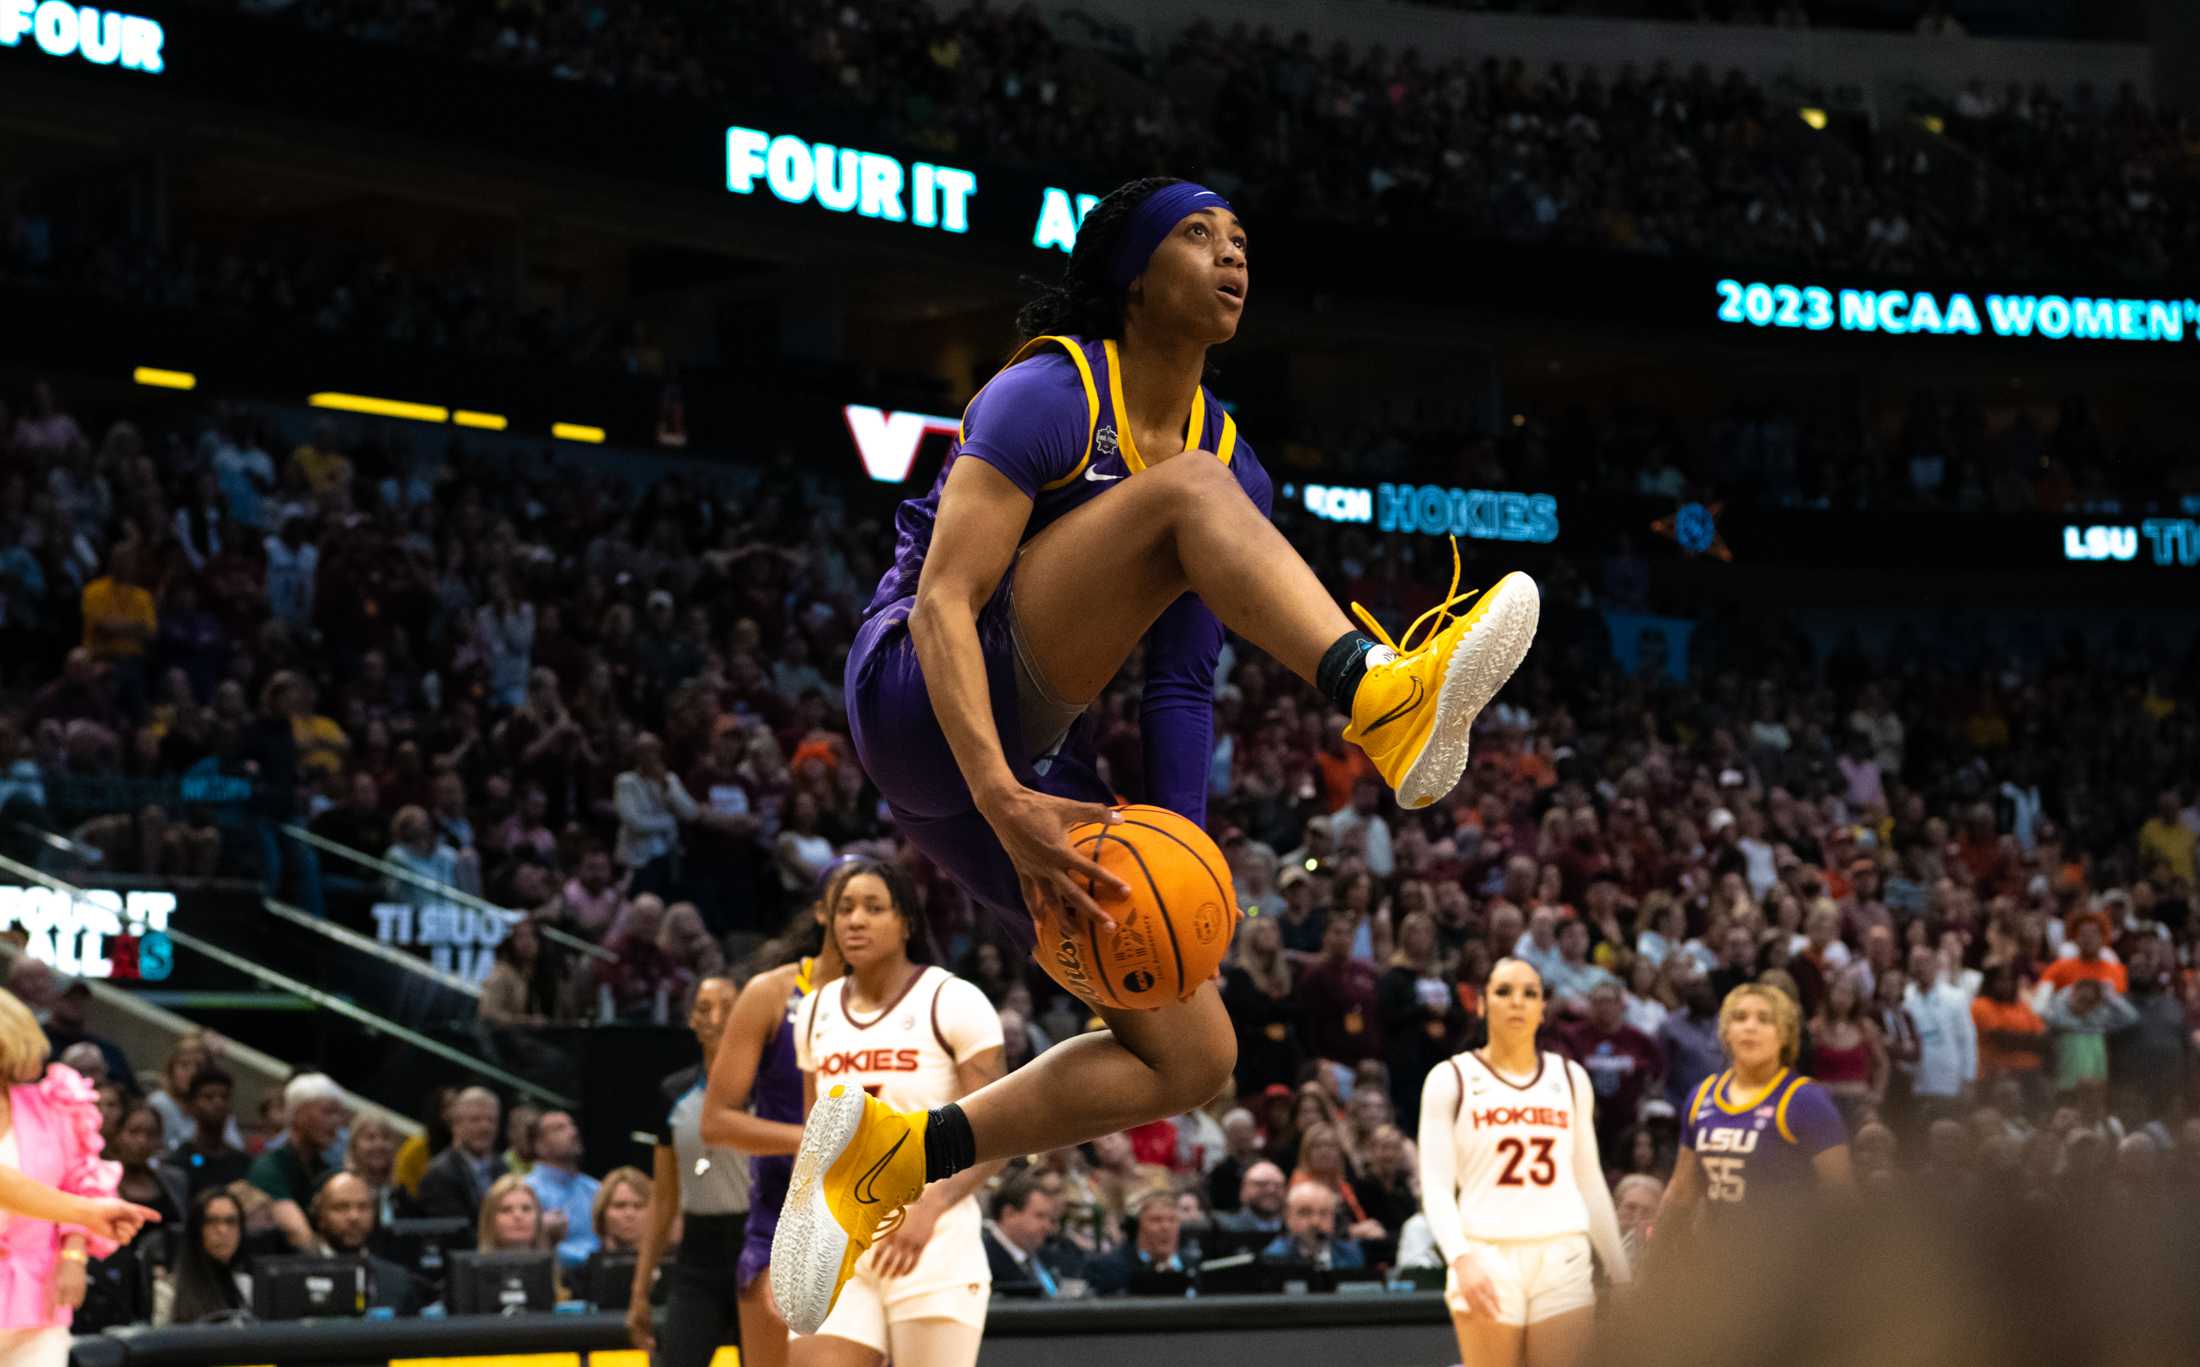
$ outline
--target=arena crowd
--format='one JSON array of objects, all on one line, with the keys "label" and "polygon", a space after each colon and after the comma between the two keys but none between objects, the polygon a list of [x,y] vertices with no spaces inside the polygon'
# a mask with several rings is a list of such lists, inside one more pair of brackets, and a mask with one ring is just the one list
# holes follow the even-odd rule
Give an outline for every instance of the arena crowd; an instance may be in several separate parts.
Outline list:
[{"label": "arena crowd", "polygon": [[[997,1284],[1029,1293],[1113,1295],[1222,1250],[1404,1272],[1435,1260],[1415,1194],[1415,1108],[1429,1067],[1481,1039],[1481,985],[1496,957],[1527,958],[1554,996],[1546,1046],[1581,1061],[1596,1085],[1600,1147],[1630,1235],[1640,1238],[1674,1156],[1677,1106],[1719,1062],[1715,1004],[1739,982],[1777,982],[1807,1020],[1803,1066],[1839,1097],[1872,1199],[2137,1205],[2200,1182],[2200,1119],[2191,1112],[2200,987],[2194,971],[2196,664],[2139,641],[2046,643],[2031,658],[1967,657],[1959,642],[1817,655],[1779,623],[1707,621],[1685,675],[1618,667],[1598,613],[1631,578],[1608,565],[1559,565],[1547,575],[1544,633],[1525,671],[1483,720],[1467,782],[1427,812],[1398,812],[1317,695],[1251,652],[1229,651],[1220,677],[1209,813],[1248,915],[1221,982],[1240,1036],[1235,1086],[1204,1109],[1013,1166],[990,1199]],[[523,912],[483,988],[479,1027],[494,1039],[553,1022],[680,1022],[700,981],[743,976],[795,953],[822,870],[849,850],[907,860],[942,936],[935,952],[997,1004],[1012,1067],[1091,1024],[993,924],[900,848],[848,746],[837,686],[847,643],[888,548],[877,493],[786,460],[638,485],[605,468],[399,460],[368,431],[327,425],[286,442],[241,408],[162,428],[82,415],[45,385],[18,396],[0,436],[0,768],[6,814],[92,845],[120,873],[238,873],[311,907],[333,869],[272,830],[281,821]],[[481,1247],[553,1247],[567,1269],[634,1238],[648,1178],[587,1161],[574,1122],[475,1087],[446,1094],[406,1146],[317,1074],[292,1080],[283,1106],[232,1117],[218,1039],[187,1038],[169,1058],[136,1058],[85,1032],[82,990],[25,960],[9,980],[66,1059],[100,1084],[125,1190],[186,1228],[153,1313],[188,1320],[229,1305],[250,1252],[321,1247],[383,1257],[375,1230],[414,1215],[475,1220]],[[1418,610],[1437,578],[1432,557],[1314,523],[1288,527],[1341,592],[1398,621]],[[1140,794],[1134,670],[1089,715],[1112,784]],[[250,810],[218,816],[171,796],[187,774],[246,781]],[[435,1305],[439,1289],[410,1272],[391,1281],[394,1308]],[[539,933],[552,928],[612,952],[583,962]]]}]

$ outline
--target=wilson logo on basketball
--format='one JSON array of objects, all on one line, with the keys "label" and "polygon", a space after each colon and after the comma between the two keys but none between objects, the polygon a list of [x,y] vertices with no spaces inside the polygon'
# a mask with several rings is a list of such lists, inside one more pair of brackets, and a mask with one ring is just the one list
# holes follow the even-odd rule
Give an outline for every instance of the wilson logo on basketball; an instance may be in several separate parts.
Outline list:
[{"label": "wilson logo on basketball", "polygon": [[1207,902],[1200,905],[1193,914],[1193,931],[1198,943],[1204,946],[1213,944],[1220,932],[1223,920],[1223,911],[1215,902]]},{"label": "wilson logo on basketball", "polygon": [[821,1061],[818,1072],[823,1076],[830,1077],[847,1071],[898,1072],[915,1072],[919,1066],[919,1054],[915,1048],[876,1048],[828,1055]]},{"label": "wilson logo on basketball", "polygon": [[1058,936],[1054,957],[1065,986],[1081,997],[1090,997],[1092,985],[1085,969],[1080,949],[1074,937],[1066,932]]}]

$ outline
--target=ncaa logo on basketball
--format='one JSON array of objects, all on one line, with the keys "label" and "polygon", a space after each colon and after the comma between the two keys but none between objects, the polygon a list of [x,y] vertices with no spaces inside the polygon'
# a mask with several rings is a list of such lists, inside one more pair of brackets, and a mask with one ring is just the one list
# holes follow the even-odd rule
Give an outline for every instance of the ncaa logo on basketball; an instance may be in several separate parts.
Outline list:
[{"label": "ncaa logo on basketball", "polygon": [[1152,988],[1156,981],[1154,974],[1144,969],[1139,969],[1126,974],[1122,980],[1125,990],[1134,994],[1144,993]]},{"label": "ncaa logo on basketball", "polygon": [[1118,450],[1118,440],[1116,430],[1111,426],[1101,426],[1094,437],[1094,447],[1104,456],[1114,456]]},{"label": "ncaa logo on basketball", "polygon": [[1117,953],[1127,958],[1150,957],[1152,952],[1148,938],[1137,929],[1138,916],[1135,911],[1129,911],[1121,917],[1116,937]]}]

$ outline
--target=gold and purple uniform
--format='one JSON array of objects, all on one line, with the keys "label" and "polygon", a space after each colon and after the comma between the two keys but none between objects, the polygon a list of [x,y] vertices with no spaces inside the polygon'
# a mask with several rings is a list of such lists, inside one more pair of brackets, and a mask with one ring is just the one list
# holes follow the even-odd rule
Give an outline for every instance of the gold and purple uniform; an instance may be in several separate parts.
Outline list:
[{"label": "gold and purple uniform", "polygon": [[1837,1105],[1824,1088],[1807,1077],[1783,1068],[1765,1088],[1746,1098],[1734,1094],[1732,1070],[1724,1071],[1698,1085],[1682,1123],[1681,1146],[1694,1151],[1703,1173],[1706,1202],[1712,1211],[1736,1209],[1750,1200],[1799,1193],[1815,1183],[1814,1159],[1822,1152],[1849,1142]]},{"label": "gold and purple uniform", "polygon": [[[1033,339],[971,401],[939,479],[925,496],[904,502],[897,511],[895,560],[878,587],[846,663],[845,697],[855,749],[905,835],[978,901],[1010,914],[1006,923],[1027,938],[1031,932],[1016,871],[974,802],[937,720],[907,627],[947,477],[959,459],[978,459],[993,467],[1033,501],[1020,545],[1086,503],[1123,487],[1148,469],[1127,421],[1116,342],[1050,336]],[[1145,673],[1140,715],[1147,800],[1203,822],[1212,738],[1212,684],[1225,630],[1198,596],[1187,593],[1164,611],[1145,637]],[[1020,713],[1012,567],[977,618],[993,717],[1011,768],[1026,786],[1065,797],[1105,802],[1117,797],[1094,773],[1091,729],[1078,723],[1047,753],[1028,753]],[[1267,516],[1272,510],[1272,483],[1230,416],[1204,387],[1195,393],[1182,450],[1225,462],[1239,488]],[[1110,586],[1096,578],[1091,592],[1105,595]]]}]

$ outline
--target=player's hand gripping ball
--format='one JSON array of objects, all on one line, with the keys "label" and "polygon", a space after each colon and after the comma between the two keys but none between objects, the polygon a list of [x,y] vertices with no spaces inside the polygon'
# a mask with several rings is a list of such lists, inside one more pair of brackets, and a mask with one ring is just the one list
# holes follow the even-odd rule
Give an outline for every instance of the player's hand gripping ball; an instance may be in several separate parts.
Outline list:
[{"label": "player's hand gripping ball", "polygon": [[1113,874],[1132,890],[1127,898],[1115,899],[1096,886],[1087,890],[1119,927],[1113,936],[1079,918],[1064,918],[1051,906],[1035,912],[1038,940],[1034,958],[1055,981],[1088,1005],[1149,1010],[1188,999],[1217,972],[1242,916],[1235,900],[1233,882],[1221,851],[1200,827],[1174,812],[1146,804],[1123,807],[1119,824],[1084,823],[1066,833],[1071,847]]}]

